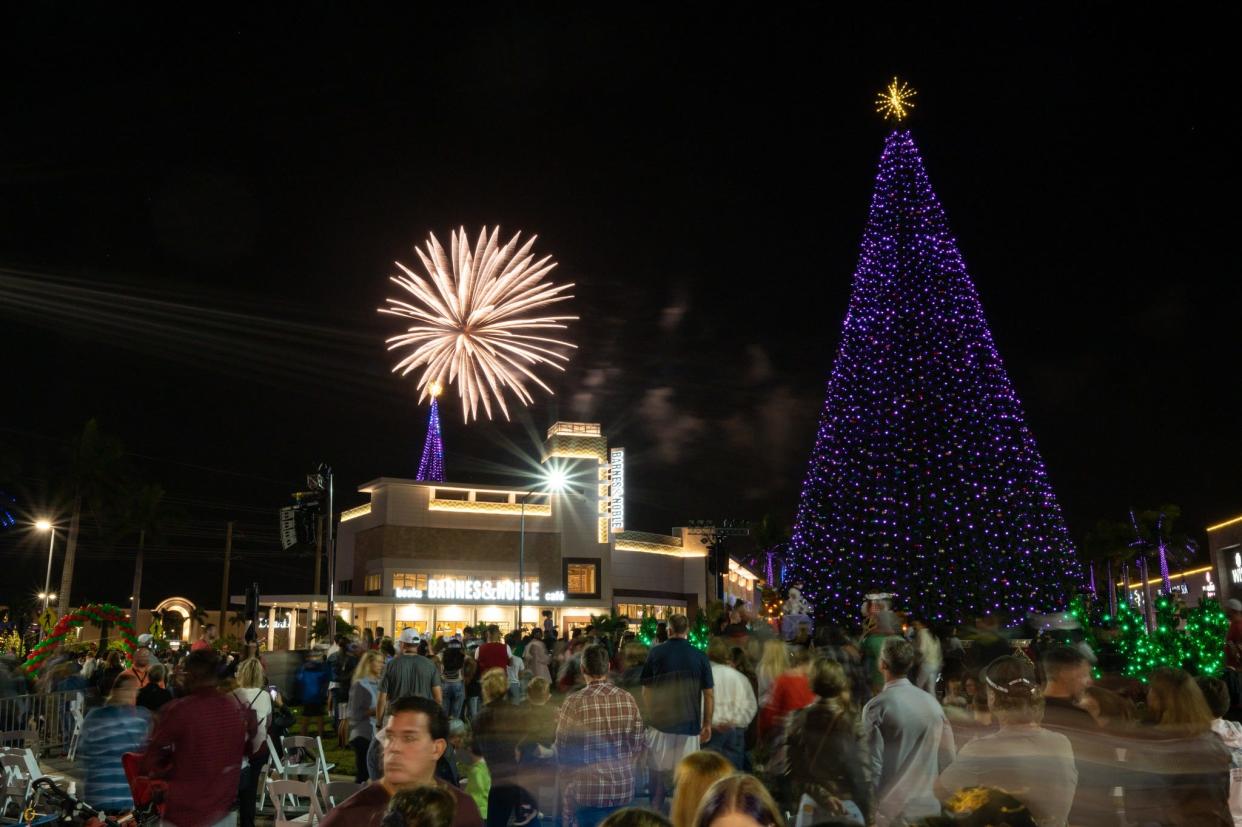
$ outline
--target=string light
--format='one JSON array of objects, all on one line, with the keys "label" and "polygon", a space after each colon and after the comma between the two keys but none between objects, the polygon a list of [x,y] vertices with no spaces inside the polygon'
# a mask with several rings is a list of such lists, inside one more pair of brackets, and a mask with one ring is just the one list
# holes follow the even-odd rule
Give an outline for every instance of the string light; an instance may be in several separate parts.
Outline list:
[{"label": "string light", "polygon": [[893,592],[899,604],[931,619],[954,620],[1002,610],[1016,617],[1065,605],[1069,583],[1078,581],[1080,570],[1048,475],[991,335],[980,302],[909,130],[894,130],[886,139],[841,338],[795,520],[786,579],[806,583],[805,595],[835,622],[853,622],[867,592]]},{"label": "string light", "polygon": [[918,94],[911,86],[895,77],[885,90],[878,95],[876,102],[876,112],[882,114],[885,120],[901,121],[908,117],[909,111],[916,105],[910,100]]}]

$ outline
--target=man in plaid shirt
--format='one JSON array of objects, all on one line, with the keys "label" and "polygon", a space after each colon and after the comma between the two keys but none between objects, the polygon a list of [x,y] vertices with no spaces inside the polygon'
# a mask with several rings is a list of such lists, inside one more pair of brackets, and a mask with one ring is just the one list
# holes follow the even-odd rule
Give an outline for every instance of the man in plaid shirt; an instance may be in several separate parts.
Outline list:
[{"label": "man in plaid shirt", "polygon": [[559,710],[555,742],[558,762],[562,771],[566,822],[576,821],[578,827],[596,827],[608,814],[630,803],[634,797],[636,764],[644,748],[644,726],[639,709],[631,694],[608,681],[609,657],[603,645],[591,644],[584,649],[581,660],[586,686],[568,697]]}]

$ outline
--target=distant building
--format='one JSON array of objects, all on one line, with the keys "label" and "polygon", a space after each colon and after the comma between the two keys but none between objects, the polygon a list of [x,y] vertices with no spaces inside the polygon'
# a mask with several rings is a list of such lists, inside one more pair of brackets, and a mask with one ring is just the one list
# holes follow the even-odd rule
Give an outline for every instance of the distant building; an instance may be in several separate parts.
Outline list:
[{"label": "distant building", "polygon": [[[336,565],[338,607],[343,617],[360,628],[382,627],[388,635],[411,625],[423,634],[449,635],[481,623],[494,623],[506,631],[515,627],[521,588],[522,625],[540,625],[547,610],[563,633],[615,608],[637,623],[644,611],[661,616],[668,611],[694,614],[721,583],[709,582],[704,544],[692,528],[675,528],[668,536],[624,529],[624,455],[622,449],[610,449],[598,423],[557,422],[546,432],[542,463],[563,473],[568,483],[560,492],[452,482],[437,482],[381,477],[358,487],[370,502],[341,512]],[[732,559],[722,585],[728,600],[758,604],[758,576]],[[322,595],[263,595],[274,618],[286,609],[325,608]]]}]

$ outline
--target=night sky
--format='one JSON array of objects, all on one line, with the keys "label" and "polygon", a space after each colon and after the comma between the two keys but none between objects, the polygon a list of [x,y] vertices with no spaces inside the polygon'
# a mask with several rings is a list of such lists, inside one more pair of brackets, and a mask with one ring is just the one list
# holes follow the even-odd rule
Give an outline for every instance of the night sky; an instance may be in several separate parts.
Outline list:
[{"label": "night sky", "polygon": [[[411,381],[392,376],[384,341],[401,323],[375,311],[397,289],[386,280],[428,234],[492,224],[539,235],[536,249],[556,256],[556,280],[575,282],[574,359],[548,396],[513,420],[464,425],[451,396],[443,406],[448,474],[452,481],[498,481],[536,456],[542,433],[556,419],[597,421],[627,453],[627,527],[660,532],[691,518],[792,519],[841,327],[885,126],[872,112],[874,96],[896,73],[919,90],[912,126],[1076,540],[1099,518],[1123,519],[1127,507],[1180,503],[1188,531],[1242,512],[1239,357],[1238,176],[1233,50],[1239,8],[1204,4],[1173,16],[1122,4],[972,4],[951,17],[932,5],[879,4],[871,15],[823,3],[587,4],[448,4],[408,17],[297,4],[238,17],[137,14],[136,8],[32,3],[6,12],[5,126],[0,132],[0,399],[0,473],[21,517],[46,512],[62,441],[91,417],[123,441],[139,474],[164,485],[184,520],[177,534],[152,547],[143,604],[179,593],[217,607],[224,521],[240,524],[232,592],[257,579],[266,593],[307,590],[311,563],[276,546],[276,510],[319,460],[335,464],[343,507],[366,501],[355,486],[378,475],[413,477],[426,423]],[[85,538],[73,598],[121,601],[129,594],[131,547]],[[0,603],[22,603],[42,585],[46,540],[19,527],[0,533]]]}]

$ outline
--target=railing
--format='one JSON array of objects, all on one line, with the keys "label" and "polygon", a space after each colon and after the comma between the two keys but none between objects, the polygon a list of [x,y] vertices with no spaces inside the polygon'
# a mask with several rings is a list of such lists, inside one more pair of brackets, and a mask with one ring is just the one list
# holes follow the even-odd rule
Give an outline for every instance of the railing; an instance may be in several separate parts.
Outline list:
[{"label": "railing", "polygon": [[76,690],[43,694],[29,694],[0,698],[0,746],[24,746],[33,750],[37,756],[44,757],[54,752],[67,750],[73,735],[76,723],[73,713],[74,701],[81,705],[85,693]]}]

